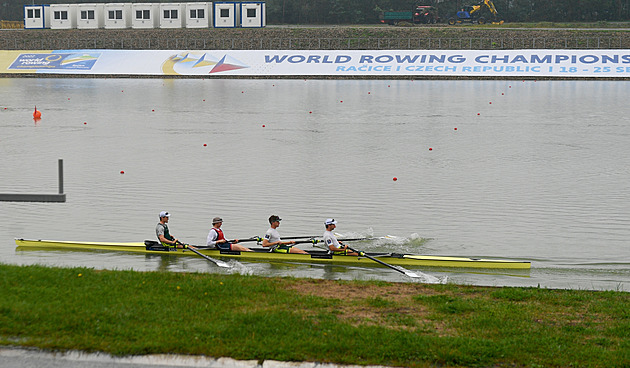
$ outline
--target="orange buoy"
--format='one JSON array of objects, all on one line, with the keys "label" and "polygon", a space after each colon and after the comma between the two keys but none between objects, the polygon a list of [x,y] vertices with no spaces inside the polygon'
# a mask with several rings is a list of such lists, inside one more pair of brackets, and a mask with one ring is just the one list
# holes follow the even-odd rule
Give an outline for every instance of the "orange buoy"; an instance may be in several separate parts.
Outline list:
[{"label": "orange buoy", "polygon": [[37,110],[36,106],[35,105],[35,109],[33,113],[33,118],[37,119],[41,118],[41,112]]}]

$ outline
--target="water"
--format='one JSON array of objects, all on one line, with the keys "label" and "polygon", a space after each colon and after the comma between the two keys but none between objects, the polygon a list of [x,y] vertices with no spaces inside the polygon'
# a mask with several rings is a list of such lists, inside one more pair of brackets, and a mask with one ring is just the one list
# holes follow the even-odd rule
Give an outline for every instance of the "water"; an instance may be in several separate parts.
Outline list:
[{"label": "water", "polygon": [[[16,251],[13,238],[102,241],[139,241],[152,238],[160,210],[171,212],[170,230],[179,238],[194,244],[204,243],[213,216],[224,217],[223,229],[229,238],[264,235],[271,213],[283,217],[280,233],[286,236],[321,234],[326,217],[338,219],[338,232],[347,236],[394,235],[399,238],[359,244],[364,249],[428,254],[502,258],[533,261],[531,272],[478,271],[428,268],[417,271],[457,283],[484,285],[535,286],[554,288],[628,290],[630,278],[630,184],[630,126],[626,121],[630,85],[619,81],[413,81],[285,80],[36,79],[0,78],[0,153],[0,193],[57,193],[57,158],[64,158],[66,204],[0,202],[0,263],[37,264],[118,269],[218,272],[342,279],[372,279],[412,282],[407,276],[384,267],[364,268],[333,266],[235,262],[235,270],[221,270],[201,258],[134,255],[124,253]],[[36,123],[31,119],[34,104],[42,111],[42,120]]]}]

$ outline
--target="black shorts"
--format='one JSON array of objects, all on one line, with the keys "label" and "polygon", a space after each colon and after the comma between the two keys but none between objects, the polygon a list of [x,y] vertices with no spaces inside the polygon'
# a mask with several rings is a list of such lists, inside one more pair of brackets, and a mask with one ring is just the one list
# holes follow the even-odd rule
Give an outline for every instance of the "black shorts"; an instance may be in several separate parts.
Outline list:
[{"label": "black shorts", "polygon": [[228,242],[224,242],[222,243],[216,243],[215,246],[220,250],[232,250],[232,244]]}]

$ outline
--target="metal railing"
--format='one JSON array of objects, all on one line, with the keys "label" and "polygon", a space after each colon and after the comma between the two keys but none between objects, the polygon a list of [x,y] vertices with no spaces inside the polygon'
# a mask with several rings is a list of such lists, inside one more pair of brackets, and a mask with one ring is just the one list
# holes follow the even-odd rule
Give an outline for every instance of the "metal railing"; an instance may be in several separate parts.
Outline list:
[{"label": "metal railing", "polygon": [[124,38],[110,39],[103,37],[86,39],[66,38],[43,38],[33,39],[9,38],[0,38],[0,49],[9,50],[82,49],[180,50],[444,50],[529,49],[630,49],[630,37],[601,37],[515,38],[264,38],[256,39],[234,38]]}]

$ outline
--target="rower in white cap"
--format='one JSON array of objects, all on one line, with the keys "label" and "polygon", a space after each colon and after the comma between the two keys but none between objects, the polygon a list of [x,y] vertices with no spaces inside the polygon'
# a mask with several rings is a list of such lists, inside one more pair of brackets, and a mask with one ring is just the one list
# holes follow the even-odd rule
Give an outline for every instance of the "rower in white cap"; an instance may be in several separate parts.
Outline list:
[{"label": "rower in white cap", "polygon": [[161,211],[159,215],[160,222],[156,226],[156,233],[158,240],[164,247],[173,248],[182,248],[185,246],[181,243],[174,237],[170,234],[169,229],[167,225],[170,217],[169,213],[165,211]]},{"label": "rower in white cap", "polygon": [[336,228],[337,221],[331,218],[330,218],[325,221],[325,226],[326,230],[323,235],[323,240],[325,244],[328,248],[331,253],[335,255],[344,255],[355,256],[359,254],[348,249],[348,246],[339,241],[335,235],[332,231]]}]

